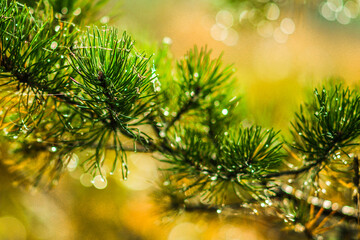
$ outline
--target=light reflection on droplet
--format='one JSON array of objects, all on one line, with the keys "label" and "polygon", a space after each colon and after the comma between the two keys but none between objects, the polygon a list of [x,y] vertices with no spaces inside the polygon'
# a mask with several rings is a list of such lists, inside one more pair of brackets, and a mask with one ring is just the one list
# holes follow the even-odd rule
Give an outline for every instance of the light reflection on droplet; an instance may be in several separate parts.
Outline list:
[{"label": "light reflection on droplet", "polygon": [[235,46],[237,44],[239,36],[238,35],[237,31],[235,31],[235,30],[231,28],[226,31],[228,31],[227,34],[226,38],[223,41],[223,43],[229,46]]},{"label": "light reflection on droplet", "polygon": [[101,175],[97,175],[93,180],[93,184],[95,188],[99,189],[103,189],[106,188],[107,184],[107,180],[102,177]]},{"label": "light reflection on droplet", "polygon": [[233,15],[228,11],[226,10],[222,10],[218,12],[216,16],[216,22],[220,25],[221,25],[226,28],[230,28],[233,24]]},{"label": "light reflection on droplet", "polygon": [[212,38],[218,41],[224,41],[226,38],[228,34],[228,30],[222,26],[218,24],[214,24],[211,28],[210,31],[210,35],[211,33]]},{"label": "light reflection on droplet", "polygon": [[272,37],[274,29],[272,23],[268,21],[261,21],[257,26],[257,31],[259,35],[265,38],[267,38]]},{"label": "light reflection on droplet", "polygon": [[284,31],[284,33],[289,35],[294,33],[295,29],[295,24],[293,20],[289,18],[285,18],[281,21],[280,28],[283,33]]},{"label": "light reflection on droplet", "polygon": [[59,44],[55,41],[53,41],[50,46],[52,50],[53,49],[56,49],[58,45]]},{"label": "light reflection on droplet", "polygon": [[239,15],[239,21],[240,23],[246,19],[247,18],[248,10],[246,10],[242,11]]},{"label": "light reflection on droplet", "polygon": [[330,5],[329,6],[331,9],[332,10],[337,12],[341,10],[343,4],[343,0],[329,0],[326,2]]},{"label": "light reflection on droplet", "polygon": [[104,16],[100,19],[100,23],[105,24],[107,24],[108,23],[110,19],[109,16]]},{"label": "light reflection on droplet", "polygon": [[65,15],[66,14],[68,13],[68,8],[65,7],[61,9],[61,13]]},{"label": "light reflection on droplet", "polygon": [[335,12],[331,9],[329,4],[327,3],[325,3],[321,6],[320,11],[321,15],[326,19],[329,21],[334,21],[336,19]]},{"label": "light reflection on droplet", "polygon": [[347,1],[344,6],[344,8],[347,8],[350,14],[351,19],[352,18],[356,18],[358,16],[359,12],[359,4],[355,3],[357,2],[351,1]]},{"label": "light reflection on droplet", "polygon": [[344,25],[349,24],[351,19],[350,18],[351,15],[348,9],[347,8],[343,8],[341,11],[336,14],[336,19],[339,23]]},{"label": "light reflection on droplet", "polygon": [[67,167],[70,172],[75,170],[78,164],[79,160],[78,156],[76,156],[78,155],[74,153],[72,154],[71,154]]},{"label": "light reflection on droplet", "polygon": [[87,187],[91,187],[93,185],[92,182],[93,178],[91,174],[87,173],[83,173],[80,177],[80,182],[83,186]]},{"label": "light reflection on droplet", "polygon": [[228,110],[227,109],[223,109],[222,112],[223,115],[227,115],[228,114]]},{"label": "light reflection on droplet", "polygon": [[327,200],[326,199],[323,203],[323,207],[326,209],[330,209],[332,205],[331,201]]},{"label": "light reflection on droplet", "polygon": [[268,4],[267,4],[265,8],[267,9],[266,12],[266,16],[268,20],[277,20],[279,18],[280,14],[280,10],[278,6],[274,3],[270,3]]},{"label": "light reflection on droplet", "polygon": [[286,34],[282,31],[281,30],[280,28],[276,28],[274,31],[273,36],[275,41],[279,43],[286,43],[288,39],[288,35]]},{"label": "light reflection on droplet", "polygon": [[169,37],[164,37],[162,41],[164,43],[162,44],[171,45],[172,43],[172,39]]},{"label": "light reflection on droplet", "polygon": [[50,151],[52,152],[56,152],[57,151],[57,147],[53,146],[54,147],[51,147]]},{"label": "light reflection on droplet", "polygon": [[73,13],[73,15],[77,16],[81,14],[81,8],[77,8]]},{"label": "light reflection on droplet", "polygon": [[342,213],[346,215],[353,215],[355,213],[355,209],[352,207],[348,206],[344,206],[342,209]]}]

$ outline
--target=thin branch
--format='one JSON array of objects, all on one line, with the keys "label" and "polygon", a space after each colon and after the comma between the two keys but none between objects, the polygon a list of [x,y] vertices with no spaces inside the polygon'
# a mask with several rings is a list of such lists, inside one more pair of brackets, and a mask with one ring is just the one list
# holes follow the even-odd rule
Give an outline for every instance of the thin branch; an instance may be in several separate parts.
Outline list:
[{"label": "thin branch", "polygon": [[200,92],[200,87],[196,88],[193,96],[191,96],[187,103],[182,106],[180,110],[179,110],[174,118],[168,123],[166,125],[163,131],[166,133],[170,127],[172,127],[175,123],[177,121],[181,118],[182,115],[189,111],[194,104],[198,101],[198,99]]},{"label": "thin branch", "polygon": [[305,172],[321,163],[322,161],[323,160],[319,160],[302,168],[296,170],[292,170],[284,171],[280,172],[272,173],[262,176],[264,178],[270,178],[283,176],[292,175],[296,175]]}]

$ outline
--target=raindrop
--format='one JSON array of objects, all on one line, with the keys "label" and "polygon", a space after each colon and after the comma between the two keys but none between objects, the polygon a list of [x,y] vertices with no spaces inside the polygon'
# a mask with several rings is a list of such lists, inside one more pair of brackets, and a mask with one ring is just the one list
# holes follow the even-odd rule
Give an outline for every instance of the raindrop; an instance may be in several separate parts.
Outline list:
[{"label": "raindrop", "polygon": [[100,23],[105,24],[107,24],[108,23],[110,19],[109,16],[105,16],[100,19]]},{"label": "raindrop", "polygon": [[163,137],[162,138],[166,136],[166,135],[165,131],[160,131],[159,135],[161,136],[159,137]]},{"label": "raindrop", "polygon": [[274,3],[270,3],[266,5],[267,11],[266,15],[267,19],[272,20],[277,20],[279,18],[280,14],[280,10],[278,6]]},{"label": "raindrop", "polygon": [[220,209],[218,209],[215,211],[219,214],[221,214],[222,210]]},{"label": "raindrop", "polygon": [[57,151],[57,147],[53,146],[54,147],[51,147],[50,151],[52,152],[56,152]]},{"label": "raindrop", "polygon": [[61,9],[61,13],[65,15],[66,14],[68,13],[68,8],[65,7]]},{"label": "raindrop", "polygon": [[73,15],[77,16],[81,14],[81,8],[77,8],[73,13]]},{"label": "raindrop", "polygon": [[99,189],[103,189],[106,188],[107,184],[106,178],[105,180],[101,175],[97,175],[93,180],[93,184],[95,188]]},{"label": "raindrop", "polygon": [[171,45],[172,43],[172,39],[169,37],[164,37],[163,39],[163,43],[167,45]]},{"label": "raindrop", "polygon": [[223,115],[227,115],[228,114],[228,110],[227,109],[223,109],[222,112]]}]

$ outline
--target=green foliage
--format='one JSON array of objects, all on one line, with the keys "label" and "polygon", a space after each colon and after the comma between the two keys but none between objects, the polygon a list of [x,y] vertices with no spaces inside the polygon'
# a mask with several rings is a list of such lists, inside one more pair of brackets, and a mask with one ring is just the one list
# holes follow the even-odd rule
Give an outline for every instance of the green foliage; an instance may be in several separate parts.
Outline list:
[{"label": "green foliage", "polygon": [[181,133],[177,133],[173,143],[174,149],[180,149],[177,154],[167,155],[167,159],[162,161],[169,163],[171,167],[167,170],[177,174],[179,180],[185,179],[190,179],[191,183],[185,189],[197,188],[196,194],[199,191],[211,201],[214,197],[216,202],[223,202],[223,195],[227,193],[229,186],[233,189],[235,194],[242,199],[248,199],[250,196],[254,198],[266,198],[262,192],[266,186],[262,186],[265,175],[276,170],[284,154],[280,153],[281,145],[276,136],[278,134],[271,130],[264,130],[260,127],[250,127],[252,128],[237,129],[216,138],[216,143],[212,142],[206,133],[190,129],[182,129]]},{"label": "green foliage", "polygon": [[308,156],[308,161],[324,157],[328,157],[331,153],[349,146],[357,145],[354,141],[359,135],[360,131],[359,127],[360,119],[359,115],[360,105],[360,99],[357,91],[352,91],[348,88],[344,88],[339,84],[327,89],[324,87],[320,92],[316,89],[314,93],[315,97],[314,101],[305,107],[300,107],[300,113],[296,114],[296,120],[292,125],[294,130],[292,131],[295,141],[293,147]]},{"label": "green foliage", "polygon": [[[88,152],[89,156],[82,156],[81,163],[91,174],[103,176],[102,168],[109,150],[114,152],[112,174],[120,161],[123,179],[127,178],[126,142],[130,141],[134,147],[130,151],[137,151],[137,145],[143,151],[159,152],[169,179],[157,197],[168,196],[170,208],[191,209],[189,199],[206,200],[206,205],[224,204],[235,201],[245,205],[254,204],[270,206],[284,192],[291,196],[292,191],[280,190],[287,175],[301,183],[301,174],[307,174],[303,189],[310,194],[319,194],[319,188],[325,189],[320,171],[330,168],[328,179],[336,179],[336,171],[349,174],[353,183],[350,188],[359,192],[359,169],[356,148],[360,130],[359,105],[360,99],[358,92],[338,85],[315,92],[315,99],[301,108],[292,125],[293,144],[288,156],[284,154],[284,144],[279,139],[279,132],[255,126],[244,127],[242,113],[239,109],[239,98],[234,96],[232,66],[222,66],[221,56],[212,60],[211,52],[204,48],[191,50],[175,65],[165,45],[152,60],[134,48],[134,40],[124,32],[121,37],[116,29],[106,27],[100,28],[95,26],[83,31],[81,26],[54,18],[53,11],[46,1],[34,10],[14,1],[0,0],[0,100],[1,113],[0,120],[1,138],[9,142],[13,159],[10,163],[12,169],[24,176],[31,175],[29,182],[38,186],[45,175],[52,181],[57,180],[69,162],[83,150]],[[294,196],[276,210],[282,218],[310,226],[311,214],[306,214],[314,203],[302,198],[302,208],[295,208]],[[283,170],[291,155],[298,160],[300,167]],[[353,216],[354,209],[349,207],[342,215]],[[37,155],[42,156],[40,161],[33,161]],[[201,210],[204,205],[203,201],[197,205]],[[307,230],[308,235],[317,234]]]}]

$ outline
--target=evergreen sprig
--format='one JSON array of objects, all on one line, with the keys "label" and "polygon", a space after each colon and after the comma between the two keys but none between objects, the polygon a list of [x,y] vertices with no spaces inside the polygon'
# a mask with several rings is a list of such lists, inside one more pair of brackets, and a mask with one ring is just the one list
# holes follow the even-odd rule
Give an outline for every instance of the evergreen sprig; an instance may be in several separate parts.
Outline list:
[{"label": "evergreen sprig", "polygon": [[178,175],[178,180],[187,179],[192,180],[186,189],[194,188],[201,192],[211,201],[214,197],[218,202],[218,199],[224,200],[220,197],[232,188],[240,199],[246,199],[250,197],[259,198],[267,196],[260,196],[265,187],[261,185],[265,180],[263,176],[276,170],[284,155],[281,151],[281,142],[278,142],[277,133],[272,130],[264,130],[260,127],[251,127],[229,132],[225,132],[224,136],[219,136],[219,141],[218,146],[211,141],[206,133],[191,129],[183,129],[181,133],[177,132],[173,144],[175,149],[180,149],[177,154],[167,155],[167,159],[163,161],[171,164],[168,170]]},{"label": "evergreen sprig", "polygon": [[[90,173],[103,175],[102,169],[108,150],[115,151],[112,173],[120,161],[122,174],[125,179],[128,173],[124,143],[130,139],[134,144],[134,152],[140,146],[143,151],[159,152],[169,178],[165,192],[170,198],[171,209],[190,206],[187,201],[190,197],[201,202],[191,209],[215,211],[220,204],[235,201],[243,207],[248,203],[262,207],[288,195],[281,217],[310,227],[314,226],[308,210],[310,205],[320,207],[317,219],[322,215],[317,187],[323,184],[319,173],[324,169],[330,169],[328,179],[349,174],[353,182],[349,190],[359,189],[359,166],[356,147],[360,131],[360,99],[358,91],[353,91],[340,85],[315,91],[315,100],[301,107],[292,125],[293,144],[290,153],[304,165],[300,168],[281,171],[287,157],[283,152],[283,145],[279,138],[279,133],[271,129],[266,130],[258,126],[240,127],[242,119],[237,112],[240,103],[231,90],[233,70],[231,66],[222,66],[221,56],[212,60],[211,52],[204,48],[191,50],[176,65],[173,72],[171,63],[167,62],[169,56],[165,50],[151,62],[147,56],[134,48],[134,41],[125,32],[120,36],[116,29],[105,27],[90,27],[84,32],[79,26],[56,19],[46,0],[34,10],[15,1],[0,0],[0,100],[1,114],[0,118],[1,138],[7,140],[12,150],[7,153],[15,156],[10,168],[25,175],[32,175],[31,182],[38,185],[44,175],[56,181],[70,160],[77,157],[76,152],[83,150],[91,152],[81,162]],[[317,195],[309,200],[294,190],[293,186],[284,185],[282,176],[296,176],[291,181],[297,180],[300,173],[308,173],[307,193]],[[355,210],[349,206],[339,214],[353,217]],[[155,131],[157,139],[150,137],[151,133],[140,129],[143,124]],[[302,209],[292,207],[296,199],[307,202]],[[33,162],[36,153],[42,156],[41,161]],[[308,231],[309,237],[318,233]],[[24,170],[26,163],[31,167]],[[296,217],[286,216],[287,212]]]},{"label": "evergreen sprig", "polygon": [[359,125],[360,121],[359,113],[360,109],[360,98],[357,91],[342,87],[341,85],[336,85],[330,88],[323,88],[320,92],[316,89],[314,93],[315,97],[312,103],[300,108],[300,113],[296,113],[296,121],[292,123],[293,129],[292,133],[295,141],[292,146],[297,150],[306,155],[305,161],[313,161],[319,159],[322,161],[329,160],[329,156],[337,151],[346,149],[346,147],[353,146],[358,144],[355,140],[358,138],[360,131]]}]

